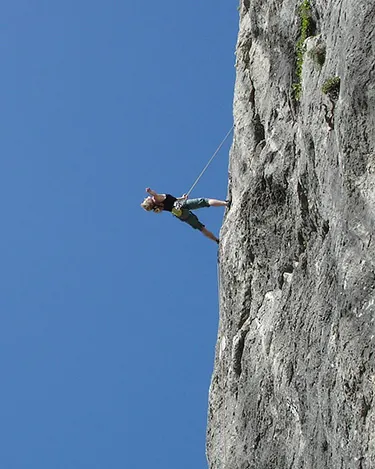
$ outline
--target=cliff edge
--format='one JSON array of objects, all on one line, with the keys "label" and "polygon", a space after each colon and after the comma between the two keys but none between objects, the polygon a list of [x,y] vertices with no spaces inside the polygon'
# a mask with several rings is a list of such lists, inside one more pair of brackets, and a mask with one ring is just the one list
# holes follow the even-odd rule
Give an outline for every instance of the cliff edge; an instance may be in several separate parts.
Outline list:
[{"label": "cliff edge", "polygon": [[234,103],[234,138],[231,150],[229,172],[229,193],[232,205],[225,218],[220,237],[220,319],[214,371],[210,388],[207,439],[207,456],[210,469],[375,469],[375,410],[374,406],[375,372],[374,361],[375,323],[375,12],[375,0],[240,0],[240,27],[236,51],[236,81]]}]

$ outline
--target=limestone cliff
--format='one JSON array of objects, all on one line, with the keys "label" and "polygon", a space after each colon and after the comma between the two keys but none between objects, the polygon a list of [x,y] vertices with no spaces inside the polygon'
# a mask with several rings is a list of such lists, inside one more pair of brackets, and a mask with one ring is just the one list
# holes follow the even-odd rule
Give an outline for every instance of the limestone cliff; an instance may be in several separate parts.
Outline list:
[{"label": "limestone cliff", "polygon": [[210,389],[207,440],[207,455],[210,469],[375,469],[375,369],[374,365],[375,305],[375,0],[240,0],[240,27],[236,52],[237,75],[234,102],[234,138],[230,156],[229,193],[233,201],[222,226],[220,252],[220,320],[214,372]]}]

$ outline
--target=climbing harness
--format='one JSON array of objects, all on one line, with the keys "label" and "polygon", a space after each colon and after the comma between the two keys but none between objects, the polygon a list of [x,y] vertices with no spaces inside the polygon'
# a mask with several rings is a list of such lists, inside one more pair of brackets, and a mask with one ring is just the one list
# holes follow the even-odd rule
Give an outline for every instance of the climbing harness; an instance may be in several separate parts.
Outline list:
[{"label": "climbing harness", "polygon": [[200,179],[211,163],[220,150],[232,131],[234,127],[234,123],[218,147],[210,159],[197,178],[187,193],[188,197],[192,191],[197,184]]},{"label": "climbing harness", "polygon": [[179,218],[181,217],[182,213],[181,203],[177,201],[176,201],[174,205],[174,206],[171,211],[172,211],[173,215],[174,215]]}]

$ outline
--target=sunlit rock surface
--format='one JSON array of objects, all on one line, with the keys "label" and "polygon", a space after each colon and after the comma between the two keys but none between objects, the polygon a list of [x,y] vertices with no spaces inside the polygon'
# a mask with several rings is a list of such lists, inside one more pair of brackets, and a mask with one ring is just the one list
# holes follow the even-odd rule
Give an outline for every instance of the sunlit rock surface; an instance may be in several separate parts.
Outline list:
[{"label": "sunlit rock surface", "polygon": [[295,100],[293,85],[296,81],[296,47],[301,30],[300,2],[289,0],[240,0],[240,27],[236,52],[237,75],[234,100],[234,136],[229,165],[229,193],[233,201],[222,226],[220,252],[220,319],[214,371],[210,388],[207,442],[207,455],[210,469],[375,469],[375,464],[374,353],[375,335],[375,57],[375,0],[311,0],[311,18],[304,48],[300,101]]}]

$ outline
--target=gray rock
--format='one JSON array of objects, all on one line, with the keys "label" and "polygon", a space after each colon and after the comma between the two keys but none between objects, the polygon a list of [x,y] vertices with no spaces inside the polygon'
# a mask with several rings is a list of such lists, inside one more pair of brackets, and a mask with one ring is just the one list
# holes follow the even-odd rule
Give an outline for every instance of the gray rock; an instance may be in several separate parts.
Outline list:
[{"label": "gray rock", "polygon": [[[225,218],[220,237],[220,319],[214,371],[210,388],[207,439],[207,456],[210,469],[375,469],[375,369],[374,365],[375,305],[375,0],[311,0],[313,35],[305,41],[300,101],[293,98],[292,84],[297,81],[295,49],[300,29],[299,9],[294,0],[241,0],[239,33],[236,54],[237,74],[234,101],[234,138],[230,156],[229,189],[232,205]],[[324,94],[321,88],[333,77],[340,77],[339,85]],[[325,50],[325,62],[320,64],[317,56]]]}]

